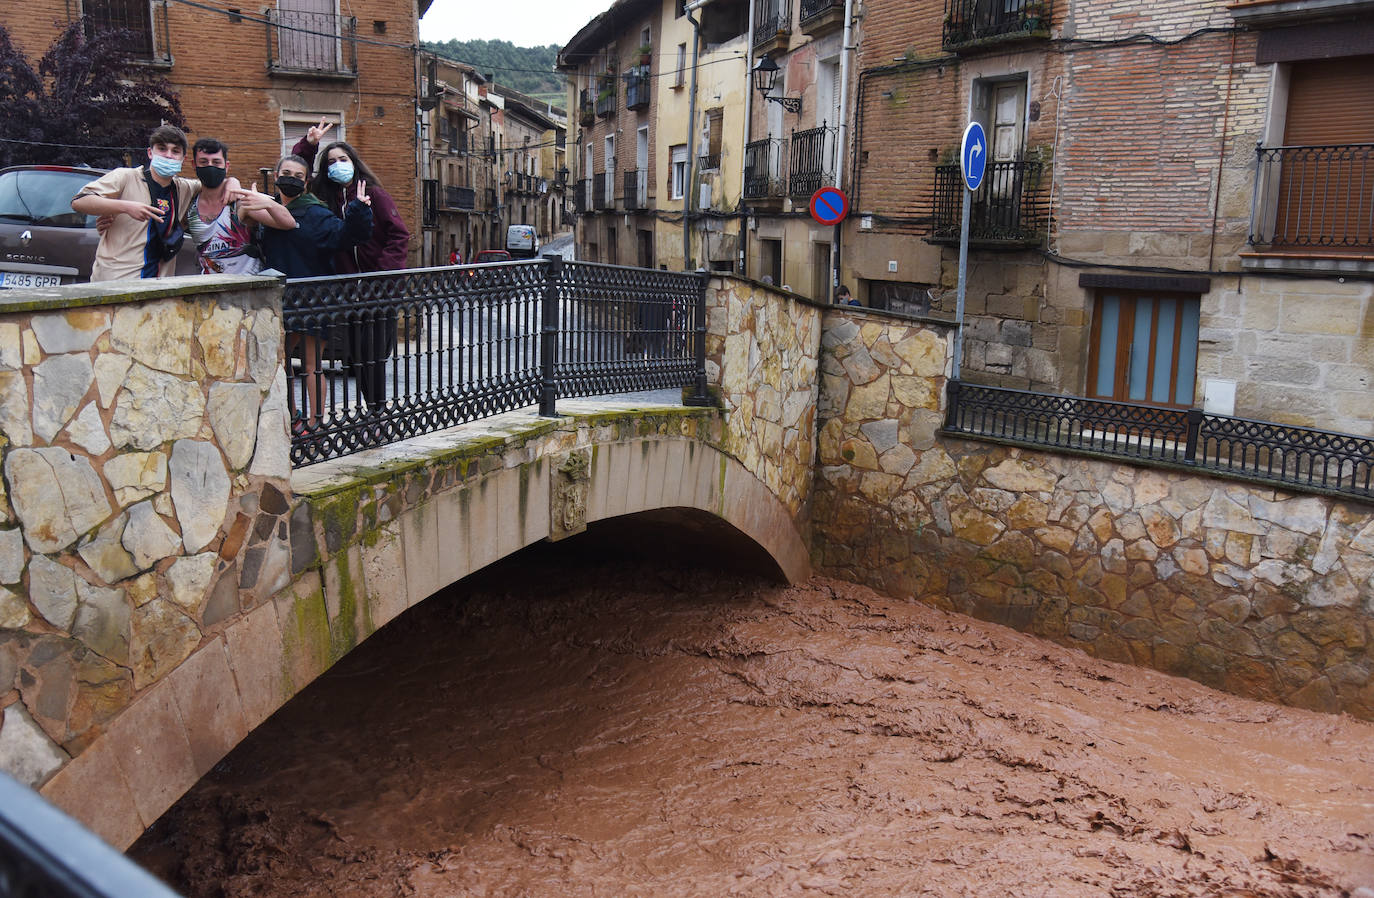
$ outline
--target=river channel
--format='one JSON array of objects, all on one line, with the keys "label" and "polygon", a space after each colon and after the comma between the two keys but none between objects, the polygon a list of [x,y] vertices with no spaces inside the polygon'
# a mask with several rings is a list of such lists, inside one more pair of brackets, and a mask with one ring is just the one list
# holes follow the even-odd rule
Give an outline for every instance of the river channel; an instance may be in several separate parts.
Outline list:
[{"label": "river channel", "polygon": [[674,536],[663,530],[648,540],[657,550],[632,554],[621,537],[537,546],[426,601],[379,632],[257,730],[162,818],[129,853],[191,898],[538,896],[924,895],[939,896],[1374,896],[1374,750],[1374,725],[1241,700],[1181,679],[1105,662],[1001,628],[821,578],[786,587],[698,547],[667,559]]}]

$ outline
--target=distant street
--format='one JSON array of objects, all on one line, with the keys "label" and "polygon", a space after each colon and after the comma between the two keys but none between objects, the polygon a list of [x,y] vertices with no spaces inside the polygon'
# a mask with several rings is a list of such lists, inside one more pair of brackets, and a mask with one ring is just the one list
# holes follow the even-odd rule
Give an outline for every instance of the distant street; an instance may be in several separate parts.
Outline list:
[{"label": "distant street", "polygon": [[543,246],[541,252],[545,254],[556,253],[560,255],[567,261],[576,260],[574,234],[571,230],[554,238]]}]

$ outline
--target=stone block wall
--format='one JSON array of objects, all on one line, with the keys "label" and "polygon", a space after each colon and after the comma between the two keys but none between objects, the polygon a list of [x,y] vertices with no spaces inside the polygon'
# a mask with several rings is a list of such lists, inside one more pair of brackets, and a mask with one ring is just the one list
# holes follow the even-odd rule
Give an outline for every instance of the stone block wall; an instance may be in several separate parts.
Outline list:
[{"label": "stone block wall", "polygon": [[[224,625],[290,582],[287,524],[290,467],[279,286],[266,278],[197,279],[140,283],[64,289],[48,292],[6,291],[0,299],[0,468],[0,768],[37,787],[87,749],[127,706],[151,692],[198,649],[221,644]],[[203,679],[182,677],[186,689],[159,691],[170,715],[190,712],[211,693],[194,686]],[[191,746],[200,773],[217,760],[218,733],[204,733]],[[223,662],[205,676],[233,678]]]},{"label": "stone block wall", "polygon": [[780,498],[795,515],[800,512],[810,495],[815,455],[816,411],[822,306],[737,276],[713,277],[707,286],[707,380],[719,389],[725,413],[725,430],[721,445]]},{"label": "stone block wall", "polygon": [[950,438],[937,434],[944,401],[943,359],[949,329],[830,309],[824,322],[819,460],[812,519],[813,563],[826,573],[1007,625],[1113,660],[1150,666],[1246,696],[1374,718],[1374,506],[1122,463]]}]

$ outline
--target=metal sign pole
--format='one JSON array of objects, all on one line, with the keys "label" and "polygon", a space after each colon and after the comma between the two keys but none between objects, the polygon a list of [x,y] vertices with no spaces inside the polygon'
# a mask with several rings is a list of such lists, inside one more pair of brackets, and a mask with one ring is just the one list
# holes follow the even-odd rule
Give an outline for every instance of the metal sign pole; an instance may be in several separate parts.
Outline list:
[{"label": "metal sign pole", "polygon": [[962,353],[964,310],[965,304],[968,246],[969,240],[971,210],[971,192],[965,184],[962,194],[961,230],[959,252],[956,312],[956,328],[953,352],[953,363],[952,380],[959,381]]}]

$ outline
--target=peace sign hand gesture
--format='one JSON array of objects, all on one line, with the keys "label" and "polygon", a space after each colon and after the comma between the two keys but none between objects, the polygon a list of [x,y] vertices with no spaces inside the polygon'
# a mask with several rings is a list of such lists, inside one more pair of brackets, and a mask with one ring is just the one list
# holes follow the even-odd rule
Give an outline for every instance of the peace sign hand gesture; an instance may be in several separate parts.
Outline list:
[{"label": "peace sign hand gesture", "polygon": [[312,126],[308,129],[306,136],[307,141],[313,145],[318,145],[327,132],[335,125],[322,116],[318,125]]},{"label": "peace sign hand gesture", "polygon": [[366,189],[366,181],[358,179],[357,200],[370,207],[371,205],[371,198],[367,196]]}]

